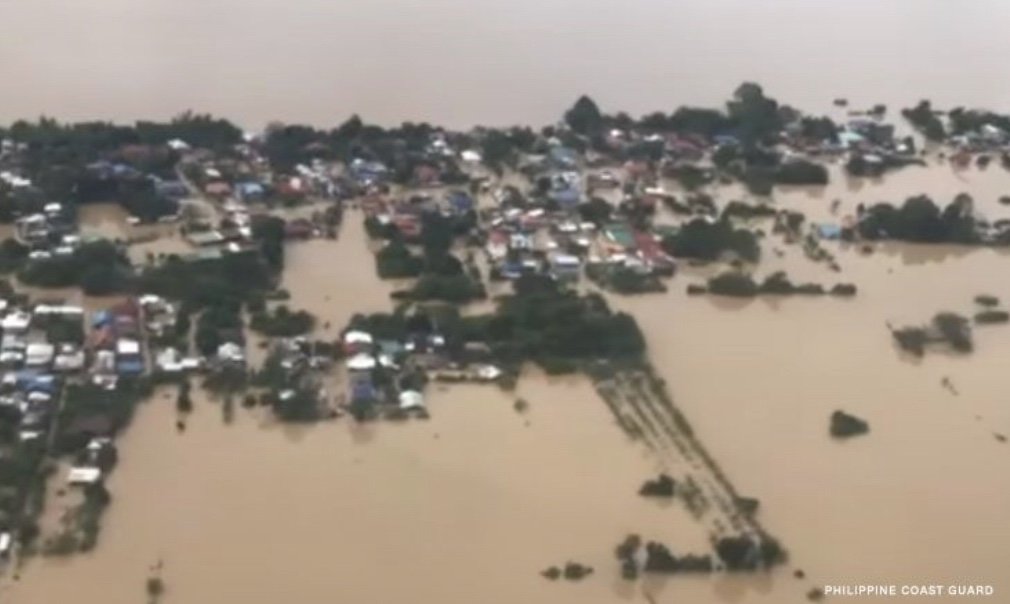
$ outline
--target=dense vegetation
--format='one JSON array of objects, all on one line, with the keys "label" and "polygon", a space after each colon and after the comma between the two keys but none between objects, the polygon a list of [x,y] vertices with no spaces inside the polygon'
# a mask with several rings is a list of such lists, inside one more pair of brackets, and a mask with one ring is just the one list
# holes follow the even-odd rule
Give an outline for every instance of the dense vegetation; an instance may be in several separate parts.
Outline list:
[{"label": "dense vegetation", "polygon": [[928,100],[922,100],[915,107],[903,109],[902,114],[914,127],[930,141],[939,142],[944,140],[947,134],[946,129],[941,119],[937,116]]},{"label": "dense vegetation", "polygon": [[[13,142],[24,145],[19,155],[21,167],[46,199],[72,203],[86,203],[92,201],[117,201],[132,214],[146,220],[153,220],[163,215],[175,213],[179,205],[173,200],[156,195],[153,183],[145,174],[173,179],[177,155],[163,145],[170,140],[181,139],[193,146],[222,151],[241,141],[241,130],[229,122],[206,115],[185,113],[166,123],[140,122],[130,125],[95,122],[63,124],[49,118],[42,118],[36,122],[17,121],[7,129],[6,134]],[[133,168],[113,175],[94,170],[90,167],[101,162],[117,163]]]},{"label": "dense vegetation", "polygon": [[315,318],[305,310],[291,311],[287,306],[282,304],[274,308],[272,312],[265,310],[253,313],[250,322],[250,328],[269,337],[292,337],[305,334],[311,331],[315,325]]},{"label": "dense vegetation", "polygon": [[18,275],[22,282],[29,285],[54,288],[78,286],[88,295],[106,295],[126,291],[131,283],[132,271],[129,260],[123,251],[110,242],[104,240],[82,244],[71,255],[57,255],[47,258],[27,261]]},{"label": "dense vegetation", "polygon": [[68,384],[64,395],[65,400],[58,419],[59,430],[55,444],[58,451],[71,452],[82,449],[92,437],[114,434],[128,425],[138,402],[149,393],[149,384],[142,380],[120,379],[116,389],[111,391],[90,383]]},{"label": "dense vegetation", "polygon": [[929,325],[920,327],[916,326],[905,327],[892,330],[892,336],[902,349],[918,356],[922,356],[925,352],[926,346],[931,343],[938,343],[947,344],[956,351],[965,353],[973,350],[971,323],[968,318],[951,312],[942,312],[935,315]]},{"label": "dense vegetation", "polygon": [[736,228],[726,219],[713,222],[698,218],[687,223],[675,233],[665,236],[662,242],[663,249],[672,256],[712,261],[720,258],[728,252],[748,261],[755,262],[760,258],[760,249],[756,236],[749,230]]},{"label": "dense vegetation", "polygon": [[422,258],[412,253],[404,243],[398,238],[394,238],[385,245],[376,255],[376,261],[377,271],[380,278],[387,279],[411,278],[419,276],[425,266]]},{"label": "dense vegetation", "polygon": [[886,203],[875,204],[864,211],[859,224],[859,232],[866,239],[893,239],[913,242],[934,243],[955,243],[968,244],[977,243],[979,239],[973,215],[973,201],[968,195],[960,195],[942,210],[928,197],[923,195],[909,198],[898,208]]},{"label": "dense vegetation", "polygon": [[489,346],[494,357],[503,364],[516,366],[526,361],[535,362],[549,370],[558,365],[569,365],[599,359],[637,359],[645,349],[644,337],[633,317],[610,309],[602,297],[594,294],[582,295],[564,289],[547,276],[525,275],[514,283],[515,294],[499,298],[494,313],[462,316],[455,308],[443,306],[425,308],[412,315],[407,314],[408,307],[401,307],[397,312],[354,316],[349,327],[370,332],[376,337],[404,340],[412,334],[429,332],[437,325],[451,355],[461,355],[466,343],[480,343]]}]

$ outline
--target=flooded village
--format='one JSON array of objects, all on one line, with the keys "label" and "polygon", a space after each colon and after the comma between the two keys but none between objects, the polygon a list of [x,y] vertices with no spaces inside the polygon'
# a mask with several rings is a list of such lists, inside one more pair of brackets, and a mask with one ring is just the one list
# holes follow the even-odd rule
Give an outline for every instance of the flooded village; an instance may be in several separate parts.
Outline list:
[{"label": "flooded village", "polygon": [[628,116],[581,97],[552,126],[453,130],[419,122],[381,128],[353,116],[334,129],[278,124],[249,134],[226,120],[187,112],[169,122],[101,123],[16,122],[0,130],[0,267],[6,275],[0,305],[0,599],[13,602],[251,601],[356,601],[801,602],[833,599],[824,586],[854,583],[939,583],[957,589],[1000,584],[1010,487],[1005,471],[1010,412],[1002,398],[1010,287],[999,277],[1010,239],[1010,116],[969,108],[854,106],[841,97],[822,113],[806,113],[745,82],[723,106]]}]

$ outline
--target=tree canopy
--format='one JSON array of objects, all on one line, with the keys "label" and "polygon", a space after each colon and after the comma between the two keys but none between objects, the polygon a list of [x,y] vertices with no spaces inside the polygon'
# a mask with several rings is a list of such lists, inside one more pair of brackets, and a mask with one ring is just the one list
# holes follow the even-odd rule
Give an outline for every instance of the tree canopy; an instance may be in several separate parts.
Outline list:
[{"label": "tree canopy", "polygon": [[866,210],[859,224],[860,235],[868,239],[892,239],[915,242],[932,243],[946,242],[968,244],[977,243],[979,239],[973,216],[973,202],[970,196],[964,195],[959,196],[942,210],[927,196],[922,195],[909,198],[898,208],[886,203],[875,204]]}]

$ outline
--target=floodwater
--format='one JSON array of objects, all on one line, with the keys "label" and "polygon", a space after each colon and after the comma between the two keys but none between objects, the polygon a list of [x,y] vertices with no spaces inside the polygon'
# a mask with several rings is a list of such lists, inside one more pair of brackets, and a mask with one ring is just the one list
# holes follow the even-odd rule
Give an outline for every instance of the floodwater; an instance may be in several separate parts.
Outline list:
[{"label": "floodwater", "polygon": [[[634,494],[641,481],[658,471],[660,463],[639,443],[628,441],[588,383],[577,379],[553,381],[536,374],[525,375],[514,395],[476,386],[433,387],[429,398],[432,420],[361,427],[345,420],[308,428],[281,427],[243,409],[229,426],[214,402],[201,401],[185,435],[175,434],[173,401],[158,398],[144,407],[121,443],[122,462],[109,483],[114,498],[96,552],[67,561],[34,560],[0,591],[5,602],[32,604],[69,599],[114,604],[138,601],[151,567],[161,561],[169,600],[196,604],[236,600],[266,604],[290,597],[301,601],[540,602],[694,602],[767,604],[804,602],[807,589],[824,584],[994,583],[998,602],[1006,592],[1005,563],[1010,546],[1010,448],[995,436],[1010,433],[1010,410],[1004,399],[1010,332],[1006,326],[976,327],[974,353],[962,356],[933,351],[916,361],[895,350],[885,324],[920,324],[942,309],[971,315],[974,295],[987,292],[1010,302],[1006,252],[945,246],[878,245],[870,256],[829,242],[843,272],[809,261],[794,247],[769,234],[759,275],[784,268],[797,280],[857,283],[856,299],[764,299],[745,301],[686,296],[682,288],[708,271],[686,267],[664,295],[612,298],[613,306],[634,313],[647,336],[651,358],[701,439],[740,493],[760,499],[760,523],[791,551],[789,568],[756,577],[673,578],[628,584],[619,579],[612,547],[629,531],[663,541],[679,552],[704,551],[706,531],[677,503],[661,507]],[[316,240],[289,245],[285,281],[294,308],[308,308],[336,332],[355,311],[389,309],[391,285],[377,282],[359,212],[348,212],[339,240]],[[942,166],[853,190],[842,180],[819,192],[789,191],[775,201],[827,220],[826,203],[840,196],[844,214],[865,198],[901,200],[921,189],[971,193],[978,199],[996,198],[1002,172],[952,174]],[[838,408],[869,420],[872,433],[845,443],[828,438],[828,416]],[[593,565],[597,573],[578,584],[545,581],[537,572],[570,559]],[[515,396],[529,400],[532,409],[523,415],[511,408]],[[803,569],[806,580],[792,578],[793,569]],[[946,376],[958,394],[941,387]]]},{"label": "floodwater", "polygon": [[[704,551],[707,536],[682,507],[657,504],[635,495],[642,481],[660,469],[644,448],[624,437],[586,379],[550,380],[534,373],[523,380],[515,394],[476,385],[430,387],[431,420],[359,426],[346,420],[304,428],[282,427],[248,411],[238,411],[235,423],[225,426],[217,403],[201,399],[184,435],[176,434],[174,399],[157,395],[145,405],[121,442],[121,463],[108,484],[114,496],[96,553],[66,561],[30,560],[19,581],[4,585],[4,602],[30,603],[66,600],[126,604],[143,597],[144,581],[160,561],[170,600],[195,604],[236,601],[271,603],[287,599],[309,602],[349,601],[496,602],[534,601],[609,602],[632,597],[643,589],[659,595],[692,586],[703,593],[756,587],[736,581],[629,585],[618,580],[612,549],[631,531],[693,551]],[[286,262],[293,264],[284,284],[292,290],[292,306],[311,309],[339,329],[355,310],[388,308],[388,292],[377,286],[359,215],[352,212],[338,242],[319,240],[291,245]],[[594,566],[597,574],[580,584],[552,583],[538,576],[541,569],[571,560]],[[522,414],[512,409],[516,396],[528,400],[531,409]]]},{"label": "floodwater", "polygon": [[[640,602],[799,603],[815,584],[994,583],[997,601],[1009,600],[1005,568],[1010,552],[1010,447],[994,437],[1010,433],[1006,362],[1010,355],[1010,326],[976,327],[976,351],[967,357],[936,352],[916,361],[896,351],[884,324],[920,323],[942,309],[972,314],[975,294],[993,293],[1010,305],[1007,253],[942,246],[881,245],[869,256],[829,243],[843,270],[836,274],[770,237],[759,274],[785,268],[797,280],[857,283],[856,299],[762,299],[743,302],[685,296],[682,288],[705,273],[688,269],[674,279],[668,295],[613,299],[614,306],[634,313],[646,333],[653,362],[710,452],[740,492],[761,499],[760,522],[791,551],[790,568],[760,578],[676,578],[630,585],[619,580],[611,549],[629,531],[665,541],[678,553],[701,549],[705,536],[678,504],[663,508],[634,494],[657,465],[640,444],[628,442],[586,382],[525,376],[514,395],[470,386],[431,390],[431,421],[356,427],[347,420],[300,430],[280,427],[244,410],[227,426],[213,402],[201,401],[185,435],[175,433],[173,401],[158,398],[143,408],[121,443],[122,462],[109,483],[114,498],[96,552],[67,561],[32,560],[17,580],[0,583],[0,601],[23,604],[63,601],[110,604],[140,602],[151,567],[161,561],[168,602],[269,604],[288,599],[309,602]],[[759,81],[775,97],[811,111],[828,111],[831,98],[845,95],[858,107],[884,102],[893,110],[927,96],[942,106],[962,104],[1010,111],[1010,88],[991,85],[1010,49],[1004,30],[1010,5],[1000,0],[955,3],[938,0],[668,0],[561,0],[509,3],[300,0],[283,8],[265,0],[95,0],[0,0],[0,13],[11,26],[0,39],[0,75],[6,83],[0,121],[47,114],[69,119],[165,118],[187,108],[221,114],[254,129],[274,119],[331,126],[355,112],[380,123],[427,120],[452,126],[552,122],[579,94],[590,93],[608,110],[639,113],[686,104],[718,105],[743,80]],[[314,240],[289,245],[284,286],[294,294],[290,306],[313,311],[333,337],[354,312],[389,309],[391,285],[378,283],[357,213],[350,213],[338,241]],[[779,192],[775,204],[804,211],[811,220],[839,220],[862,204],[928,193],[942,204],[967,191],[990,220],[1010,216],[997,197],[1010,193],[1010,176],[999,168],[959,170],[945,164],[901,170],[880,180],[847,180],[835,168],[831,186]],[[841,408],[870,421],[871,434],[842,444],[827,437],[828,415]],[[593,565],[597,573],[580,584],[547,582],[537,572],[570,559]],[[93,206],[81,219],[92,232],[129,239],[114,208]],[[164,236],[136,253],[174,251],[175,239]],[[737,187],[722,187],[719,200],[747,197]],[[511,409],[515,395],[530,401],[527,415]],[[836,216],[827,210],[832,199],[842,200]],[[940,386],[946,376],[959,394]]]},{"label": "floodwater", "polygon": [[551,123],[582,93],[592,94],[608,110],[640,113],[688,104],[719,105],[743,80],[761,81],[772,95],[808,110],[822,110],[841,95],[864,107],[880,101],[896,108],[929,96],[941,105],[968,104],[1010,110],[1010,88],[994,84],[1010,49],[1003,27],[1010,15],[1010,5],[1001,0],[946,1],[942,0],[563,0],[499,2],[388,0],[361,2],[298,0],[280,6],[271,0],[93,0],[0,0],[0,15],[13,26],[0,40],[0,77],[6,83],[0,122],[47,114],[68,119],[109,119],[166,118],[189,108],[223,115],[255,129],[272,120],[334,125],[356,111],[374,122],[428,121],[461,128],[476,124]]}]

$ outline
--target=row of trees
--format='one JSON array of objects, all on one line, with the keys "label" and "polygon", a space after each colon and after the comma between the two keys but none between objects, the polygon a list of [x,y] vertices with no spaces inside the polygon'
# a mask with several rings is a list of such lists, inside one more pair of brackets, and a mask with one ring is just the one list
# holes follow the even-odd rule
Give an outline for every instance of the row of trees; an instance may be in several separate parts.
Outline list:
[{"label": "row of trees", "polygon": [[760,282],[756,281],[751,275],[741,271],[731,270],[719,274],[709,279],[706,286],[689,285],[687,291],[691,294],[709,293],[726,296],[747,298],[762,294],[785,295],[823,295],[827,294],[840,297],[851,297],[857,293],[857,287],[853,284],[839,283],[829,289],[818,283],[792,283],[785,272],[780,271],[773,273]]},{"label": "row of trees", "polygon": [[609,128],[638,126],[653,131],[667,131],[685,134],[697,134],[709,137],[722,134],[737,136],[746,144],[770,141],[779,133],[793,112],[784,109],[776,100],[766,96],[760,85],[748,82],[742,84],[736,89],[725,110],[687,107],[681,107],[671,114],[653,113],[644,117],[637,123],[626,115],[610,116],[604,114],[593,100],[587,96],[580,97],[564,115],[565,122],[573,131],[585,135],[598,134]]},{"label": "row of trees", "polygon": [[980,239],[973,214],[973,201],[970,196],[962,194],[942,209],[928,196],[922,195],[909,198],[898,208],[888,203],[878,203],[866,209],[860,218],[859,231],[862,237],[868,239],[893,239],[912,242],[933,243],[950,243],[971,244],[978,243]]}]

